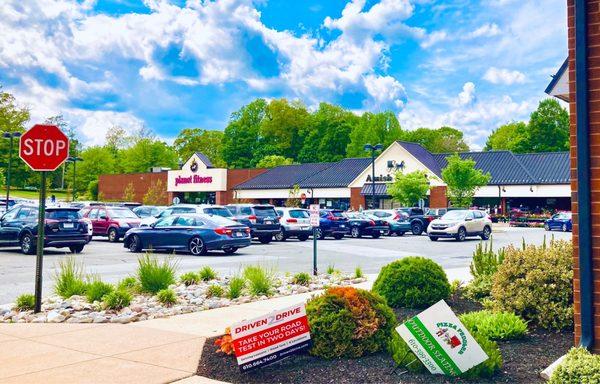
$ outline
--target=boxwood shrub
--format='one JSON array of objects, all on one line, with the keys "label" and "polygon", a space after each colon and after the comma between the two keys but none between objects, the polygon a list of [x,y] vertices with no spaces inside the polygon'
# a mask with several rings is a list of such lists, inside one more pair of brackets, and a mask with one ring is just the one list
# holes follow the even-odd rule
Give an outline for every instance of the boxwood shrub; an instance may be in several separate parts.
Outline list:
[{"label": "boxwood shrub", "polygon": [[325,293],[310,300],[307,304],[307,315],[311,330],[311,336],[313,345],[309,353],[325,358],[348,357],[358,357],[384,349],[396,325],[396,320],[393,312],[381,297],[368,291],[351,287],[328,288]]},{"label": "boxwood shrub", "polygon": [[408,257],[393,262],[383,267],[380,272],[373,286],[373,292],[377,293],[385,298],[390,306],[395,307],[425,308],[433,304],[442,299],[448,298],[450,294],[450,285],[446,275],[441,266],[429,259],[422,257]]},{"label": "boxwood shrub", "polygon": [[583,348],[572,348],[566,356],[565,360],[559,365],[553,373],[548,384],[595,384],[600,383],[600,355],[594,355]]}]

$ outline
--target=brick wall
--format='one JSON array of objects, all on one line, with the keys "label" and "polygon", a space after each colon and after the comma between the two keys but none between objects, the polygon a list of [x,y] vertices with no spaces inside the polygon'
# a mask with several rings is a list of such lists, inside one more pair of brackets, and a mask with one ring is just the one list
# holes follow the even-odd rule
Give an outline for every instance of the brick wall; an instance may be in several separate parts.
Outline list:
[{"label": "brick wall", "polygon": [[[600,0],[588,0],[588,42],[589,113],[591,156],[592,220],[593,251],[595,279],[595,292],[594,296],[595,306],[595,351],[600,353],[600,246],[597,242],[600,236],[600,166],[600,27]],[[572,201],[573,220],[574,272],[575,343],[579,343],[580,331],[580,296],[578,254],[578,219],[576,153],[576,119],[575,52],[575,16],[574,0],[568,0],[568,36],[569,58],[569,95],[571,151],[571,173]]]},{"label": "brick wall", "polygon": [[365,196],[361,195],[361,187],[353,187],[355,188],[350,188],[351,194],[350,201],[350,205],[354,210],[358,210],[362,205],[362,208],[366,208],[366,205]]},{"label": "brick wall", "polygon": [[429,204],[430,208],[445,208],[448,206],[448,202],[446,194],[447,190],[447,186],[435,186],[430,189]]},{"label": "brick wall", "polygon": [[[123,201],[124,191],[131,182],[134,188],[135,202],[142,202],[144,196],[149,188],[159,180],[163,183],[166,192],[167,186],[167,172],[162,172],[160,173],[149,173],[127,174],[103,175],[99,175],[99,194],[104,200]],[[162,204],[169,204],[168,195],[165,193],[165,199]]]},{"label": "brick wall", "polygon": [[261,168],[256,169],[228,169],[227,178],[227,191],[226,195],[222,196],[223,202],[219,204],[226,204],[233,203],[235,199],[234,194],[233,188],[237,185],[242,183],[263,173],[269,169]]}]

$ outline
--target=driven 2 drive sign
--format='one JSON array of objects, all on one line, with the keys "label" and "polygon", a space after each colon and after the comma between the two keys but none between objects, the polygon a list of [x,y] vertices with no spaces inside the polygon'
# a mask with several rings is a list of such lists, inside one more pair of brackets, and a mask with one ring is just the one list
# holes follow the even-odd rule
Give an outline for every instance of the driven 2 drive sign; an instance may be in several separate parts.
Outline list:
[{"label": "driven 2 drive sign", "polygon": [[443,299],[395,329],[408,345],[414,353],[433,374],[443,374],[451,376],[457,376],[488,359],[487,355],[456,316],[444,300]]},{"label": "driven 2 drive sign", "polygon": [[244,372],[270,364],[306,349],[310,346],[310,332],[304,304],[299,304],[291,307],[249,320],[234,324],[231,328],[231,334],[237,361],[241,371]]}]

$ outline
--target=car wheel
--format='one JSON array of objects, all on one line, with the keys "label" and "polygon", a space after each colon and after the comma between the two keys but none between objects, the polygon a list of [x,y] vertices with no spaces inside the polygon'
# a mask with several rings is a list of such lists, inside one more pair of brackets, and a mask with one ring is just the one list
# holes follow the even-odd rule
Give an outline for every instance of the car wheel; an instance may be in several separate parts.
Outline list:
[{"label": "car wheel", "polygon": [[191,239],[188,246],[189,250],[192,255],[197,256],[202,255],[206,253],[206,247],[202,239],[201,238],[196,236]]},{"label": "car wheel", "polygon": [[20,246],[23,254],[30,255],[34,254],[36,251],[36,247],[34,244],[34,240],[32,235],[27,233],[21,237]]},{"label": "car wheel", "polygon": [[550,227],[548,223],[545,223],[544,226],[544,228],[546,231],[550,231]]},{"label": "car wheel", "polygon": [[344,234],[342,233],[337,233],[333,235],[334,239],[339,240],[343,238],[344,236]]},{"label": "car wheel", "polygon": [[131,252],[136,253],[141,251],[142,247],[141,239],[140,239],[138,235],[132,235],[129,241],[129,243],[128,247],[130,251]]},{"label": "car wheel", "polygon": [[307,240],[309,236],[307,235],[299,235],[298,238],[299,241],[305,241]]},{"label": "car wheel", "polygon": [[484,240],[488,240],[490,238],[491,234],[491,228],[489,226],[485,226],[481,235],[481,238]]},{"label": "car wheel", "polygon": [[360,238],[361,236],[360,229],[357,227],[352,227],[350,234],[352,238]]},{"label": "car wheel", "polygon": [[323,232],[320,228],[317,228],[315,231],[315,235],[317,238],[317,239],[321,240],[325,238],[325,236]]},{"label": "car wheel", "polygon": [[565,224],[563,224],[561,229],[562,229],[563,232],[567,232],[568,230],[567,225]]},{"label": "car wheel", "polygon": [[411,230],[413,235],[421,235],[423,231],[423,227],[421,223],[417,222],[415,222],[411,224]]},{"label": "car wheel", "polygon": [[460,227],[458,230],[456,237],[456,240],[459,241],[464,241],[466,238],[466,231],[464,227]]},{"label": "car wheel", "polygon": [[119,237],[116,229],[114,228],[110,228],[108,232],[108,238],[109,242],[117,242],[119,241]]},{"label": "car wheel", "polygon": [[235,253],[238,249],[237,247],[231,247],[227,248],[224,248],[223,250],[226,255],[231,255]]},{"label": "car wheel", "polygon": [[69,248],[72,253],[78,254],[82,252],[84,248],[84,245],[78,245],[74,246],[70,246]]},{"label": "car wheel", "polygon": [[378,232],[373,232],[371,236],[372,236],[373,239],[376,239],[380,237],[382,235]]},{"label": "car wheel", "polygon": [[435,241],[434,242],[438,240],[438,237],[434,236],[429,236],[429,238],[431,241]]},{"label": "car wheel", "polygon": [[274,235],[274,239],[277,241],[284,241],[286,240],[286,236],[282,227],[279,232],[278,232]]},{"label": "car wheel", "polygon": [[405,232],[403,231],[397,231],[396,234],[398,236],[404,236]]},{"label": "car wheel", "polygon": [[265,244],[269,244],[272,240],[272,236],[260,236],[258,239],[260,243]]}]

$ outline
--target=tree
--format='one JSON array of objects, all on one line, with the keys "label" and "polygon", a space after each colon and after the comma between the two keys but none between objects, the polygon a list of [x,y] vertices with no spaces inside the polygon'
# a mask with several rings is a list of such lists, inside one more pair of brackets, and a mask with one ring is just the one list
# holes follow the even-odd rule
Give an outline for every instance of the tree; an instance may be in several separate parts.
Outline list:
[{"label": "tree", "polygon": [[386,148],[393,142],[403,138],[403,132],[397,119],[393,112],[389,111],[381,113],[376,113],[366,112],[361,116],[357,125],[353,127],[350,136],[350,142],[347,148],[347,157],[365,157],[370,155],[364,149],[364,145],[368,143],[373,145],[381,143]]},{"label": "tree", "polygon": [[135,201],[135,190],[134,186],[132,182],[130,182],[126,187],[124,190],[122,198],[124,202],[131,202]]},{"label": "tree", "polygon": [[300,207],[301,205],[300,192],[300,188],[298,184],[295,184],[289,191],[288,199],[286,200],[285,205],[287,207]]},{"label": "tree", "polygon": [[[98,180],[98,176],[102,174],[112,174],[117,173],[117,159],[108,147],[92,146],[82,150],[79,155],[84,160],[77,163],[77,180],[78,192],[86,192],[81,188],[87,188],[90,184],[90,182]],[[69,166],[66,178],[68,186],[72,188],[73,173],[73,167]]]},{"label": "tree", "polygon": [[257,168],[272,168],[283,165],[290,165],[294,163],[293,159],[284,157],[279,155],[269,155],[261,159],[256,165]]},{"label": "tree", "polygon": [[93,180],[89,182],[88,187],[88,194],[90,199],[96,201],[98,200],[99,190],[99,184],[98,180]]},{"label": "tree", "polygon": [[130,138],[125,130],[121,126],[115,125],[110,127],[107,132],[105,137],[106,141],[106,146],[114,152],[117,153],[117,151],[126,148],[129,144]]},{"label": "tree", "polygon": [[156,182],[151,184],[143,198],[143,204],[148,205],[162,205],[166,203],[168,198],[165,186],[161,180],[157,180]]},{"label": "tree", "polygon": [[442,171],[442,179],[447,186],[448,196],[453,206],[460,207],[470,207],[472,203],[474,195],[478,188],[487,185],[491,177],[489,173],[484,174],[481,170],[475,168],[476,162],[470,158],[463,159],[457,154],[447,157],[447,165]]},{"label": "tree", "polygon": [[527,139],[528,129],[526,122],[512,122],[507,124],[506,124],[499,127],[491,133],[486,142],[484,150],[488,151],[493,150],[507,150],[518,153],[523,150]]},{"label": "tree", "polygon": [[221,155],[221,149],[223,137],[223,131],[206,130],[197,128],[188,128],[180,131],[173,145],[181,160],[185,161],[196,152],[201,152],[209,158],[215,167],[224,167],[225,163]]},{"label": "tree", "polygon": [[266,155],[279,155],[291,158],[296,159],[302,146],[303,134],[307,126],[309,118],[309,114],[304,105],[298,101],[289,102],[285,99],[275,99],[268,104],[265,110],[265,117],[260,124],[258,147],[254,159],[255,163]]},{"label": "tree", "polygon": [[565,151],[569,149],[569,115],[566,109],[561,106],[557,100],[553,99],[547,99],[540,101],[536,110],[531,114],[526,137],[524,152],[538,152]]},{"label": "tree", "polygon": [[178,165],[178,157],[175,149],[164,142],[147,138],[143,138],[136,141],[134,145],[121,151],[120,152],[121,162],[124,173],[134,173],[147,172],[153,167],[159,167],[176,168]]},{"label": "tree", "polygon": [[230,121],[224,131],[221,150],[222,157],[226,164],[231,168],[246,168],[254,166],[254,155],[258,147],[258,143],[260,124],[265,117],[267,102],[263,99],[257,99],[232,114]]},{"label": "tree", "polygon": [[444,126],[437,129],[421,128],[411,131],[406,131],[402,140],[418,143],[428,150],[433,153],[451,153],[468,151],[469,147],[465,142],[463,132],[451,127]]},{"label": "tree", "polygon": [[429,189],[429,182],[426,173],[422,171],[415,171],[410,173],[404,174],[398,171],[395,175],[393,183],[389,184],[387,190],[390,196],[404,206],[415,206],[418,204],[419,200],[425,198]]}]

